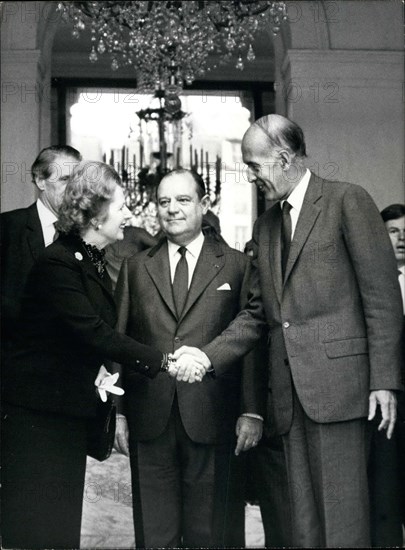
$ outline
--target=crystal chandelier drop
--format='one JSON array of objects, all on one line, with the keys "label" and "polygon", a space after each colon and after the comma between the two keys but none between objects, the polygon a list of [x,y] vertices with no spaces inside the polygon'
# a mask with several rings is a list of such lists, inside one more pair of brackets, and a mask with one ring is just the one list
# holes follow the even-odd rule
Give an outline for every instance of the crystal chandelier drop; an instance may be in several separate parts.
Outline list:
[{"label": "crystal chandelier drop", "polygon": [[122,66],[133,66],[138,82],[138,89],[146,91],[166,88],[171,85],[181,89],[184,83],[189,84],[216,66],[211,63],[210,54],[216,54],[219,65],[235,60],[237,69],[244,70],[244,59],[252,62],[255,58],[252,42],[257,31],[271,28],[274,34],[278,33],[283,20],[287,18],[285,1],[277,0],[190,0],[184,1],[145,0],[141,1],[63,1],[57,6],[66,21],[73,21],[73,37],[78,38],[83,30],[90,28],[92,45],[89,60],[95,62],[104,55],[110,55],[112,71]]}]

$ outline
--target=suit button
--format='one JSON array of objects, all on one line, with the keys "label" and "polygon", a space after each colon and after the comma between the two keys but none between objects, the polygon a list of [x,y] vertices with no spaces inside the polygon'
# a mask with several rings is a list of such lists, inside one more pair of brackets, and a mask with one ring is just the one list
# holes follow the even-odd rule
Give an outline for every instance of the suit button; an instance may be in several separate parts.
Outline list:
[{"label": "suit button", "polygon": [[288,359],[284,359],[284,362],[285,366],[289,366],[289,360]]},{"label": "suit button", "polygon": [[289,322],[284,322],[283,325],[284,328],[289,328],[290,324]]},{"label": "suit button", "polygon": [[180,338],[176,336],[174,339],[174,342],[178,343],[182,340]]},{"label": "suit button", "polygon": [[147,371],[151,368],[147,365],[145,365],[144,368],[145,371]]}]

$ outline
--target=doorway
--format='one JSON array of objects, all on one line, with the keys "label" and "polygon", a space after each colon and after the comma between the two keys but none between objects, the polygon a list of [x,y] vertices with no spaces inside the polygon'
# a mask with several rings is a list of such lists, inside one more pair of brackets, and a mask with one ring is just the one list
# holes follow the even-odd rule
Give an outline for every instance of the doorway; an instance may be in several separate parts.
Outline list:
[{"label": "doorway", "polygon": [[[213,212],[219,217],[222,236],[231,247],[243,251],[246,243],[251,237],[252,226],[260,211],[255,186],[248,183],[241,155],[241,138],[251,122],[261,114],[261,94],[269,95],[269,90],[250,89],[245,85],[238,89],[213,89],[209,86],[183,90],[180,96],[181,110],[184,115],[179,124],[168,125],[165,133],[167,170],[178,166],[195,169],[203,176],[210,196]],[[54,134],[80,151],[85,159],[103,161],[113,165],[122,178],[127,189],[127,201],[134,215],[132,223],[144,227],[153,234],[159,228],[153,221],[157,211],[152,196],[144,193],[146,187],[139,188],[140,177],[147,176],[149,183],[159,164],[159,136],[158,125],[150,120],[146,125],[138,114],[157,107],[157,99],[154,95],[138,94],[133,88],[102,86],[74,85],[59,80],[54,83],[57,99],[57,111],[54,115]]]}]

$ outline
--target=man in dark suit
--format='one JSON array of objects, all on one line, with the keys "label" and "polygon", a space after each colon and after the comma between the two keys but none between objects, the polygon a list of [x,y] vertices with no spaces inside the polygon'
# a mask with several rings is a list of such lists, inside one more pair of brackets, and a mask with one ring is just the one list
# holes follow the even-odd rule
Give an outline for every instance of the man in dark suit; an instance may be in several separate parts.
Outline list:
[{"label": "man in dark suit", "polygon": [[[125,375],[124,384],[132,475],[135,531],[137,547],[227,547],[244,545],[244,517],[243,484],[237,474],[239,465],[233,454],[235,446],[235,423],[238,418],[238,450],[247,450],[260,439],[263,413],[251,392],[245,391],[244,415],[240,417],[240,366],[236,361],[231,368],[217,369],[198,383],[188,384],[196,379],[197,363],[175,380],[160,375],[151,383],[129,373]],[[202,233],[203,217],[210,205],[201,177],[187,170],[176,170],[164,177],[158,186],[157,195],[159,220],[165,236],[156,247],[125,260],[117,283],[116,298],[119,309],[118,328],[143,343],[150,343],[159,348],[173,351],[183,344],[202,346],[210,341],[224,329],[240,310],[240,293],[248,262],[245,256],[214,237]],[[125,452],[126,443],[121,438],[126,428],[122,419],[118,424],[117,439]]]},{"label": "man in dark suit", "polygon": [[81,159],[80,153],[75,149],[69,146],[53,146],[43,149],[38,155],[31,168],[32,180],[38,191],[38,200],[29,207],[15,210],[1,214],[1,266],[2,342],[3,350],[10,345],[19,313],[23,293],[28,275],[35,261],[46,246],[53,242],[56,230],[54,224],[57,220],[57,213],[65,188],[69,174]]},{"label": "man in dark suit", "polygon": [[370,536],[367,467],[369,420],[373,419],[378,405],[383,416],[378,429],[387,429],[387,437],[391,438],[396,418],[396,390],[402,389],[400,368],[402,308],[393,252],[385,228],[375,204],[363,188],[353,184],[323,180],[304,168],[305,142],[301,127],[280,115],[269,115],[258,120],[247,130],[242,143],[243,159],[248,168],[248,179],[256,184],[268,200],[278,201],[256,221],[253,233],[253,242],[256,249],[250,285],[250,299],[247,306],[221,335],[200,350],[185,347],[174,354],[187,368],[187,356],[199,360],[205,369],[223,369],[249,350],[258,339],[257,330],[264,322],[269,326],[269,408],[266,419],[269,431],[282,436],[287,467],[292,523],[292,545],[302,547],[370,546]]},{"label": "man in dark suit", "polygon": [[[392,440],[387,440],[377,428],[379,420],[378,416],[373,420],[374,425],[372,431],[368,473],[370,488],[371,527],[371,538],[372,546],[379,547],[389,547],[402,546],[403,538],[403,525],[405,520],[405,396],[403,392],[398,397],[398,416]],[[397,264],[397,274],[402,296],[403,312],[405,313],[404,277],[405,269],[405,204],[392,204],[382,210],[381,215],[392,244]]]},{"label": "man in dark suit", "polygon": [[[123,260],[137,253],[152,247],[165,235],[160,231],[155,237],[143,228],[139,227],[127,226],[124,231],[124,239],[106,247],[105,251],[106,267],[112,281],[113,289],[115,288]],[[220,227],[218,217],[209,209],[203,217],[203,230],[204,234],[210,233],[218,240],[222,240],[220,233]]]}]

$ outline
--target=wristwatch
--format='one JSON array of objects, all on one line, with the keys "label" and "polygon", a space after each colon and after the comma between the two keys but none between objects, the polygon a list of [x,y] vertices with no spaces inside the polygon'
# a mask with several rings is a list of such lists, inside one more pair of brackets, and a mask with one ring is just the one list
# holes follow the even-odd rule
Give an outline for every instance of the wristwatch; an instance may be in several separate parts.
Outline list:
[{"label": "wristwatch", "polygon": [[160,370],[160,371],[167,372],[168,372],[169,368],[169,366],[168,353],[164,353],[163,356],[161,363]]}]

